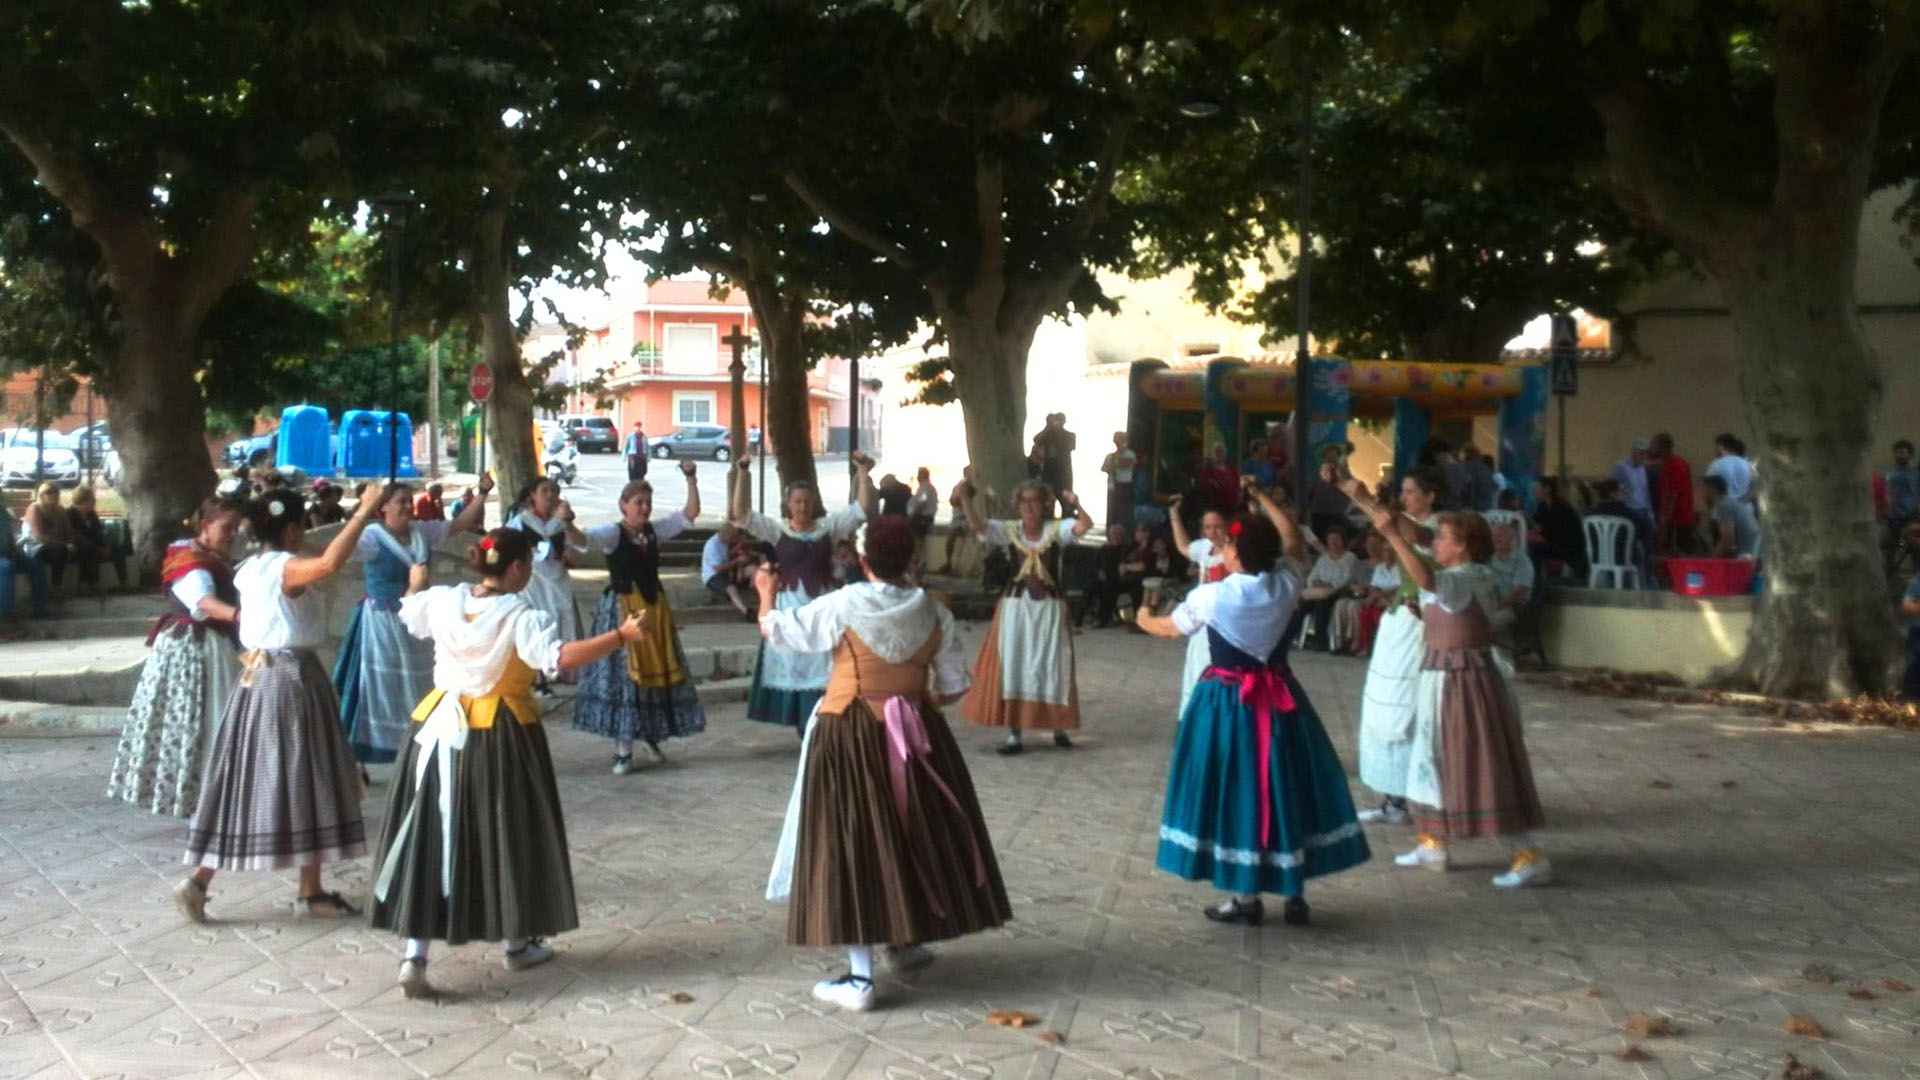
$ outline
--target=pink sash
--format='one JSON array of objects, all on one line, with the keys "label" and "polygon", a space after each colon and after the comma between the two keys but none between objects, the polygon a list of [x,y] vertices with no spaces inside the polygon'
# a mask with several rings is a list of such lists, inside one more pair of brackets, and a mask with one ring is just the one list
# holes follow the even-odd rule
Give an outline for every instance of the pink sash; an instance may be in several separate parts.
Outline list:
[{"label": "pink sash", "polygon": [[[886,698],[883,705],[883,714],[890,752],[890,776],[897,815],[904,829],[910,822],[909,793],[909,767],[915,766],[961,816],[966,815],[959,799],[933,768],[929,758],[931,746],[920,711],[915,704],[904,696],[894,695]],[[967,837],[973,859],[976,885],[984,888],[987,883],[986,867],[977,839],[969,829]],[[929,888],[928,900],[936,914],[944,918],[946,914]]]},{"label": "pink sash", "polygon": [[1271,668],[1243,671],[1214,666],[1205,670],[1203,677],[1237,686],[1242,702],[1254,710],[1260,793],[1261,828],[1260,842],[1263,849],[1271,846],[1274,802],[1271,780],[1271,747],[1274,721],[1278,715],[1295,710],[1295,702],[1281,672]]}]

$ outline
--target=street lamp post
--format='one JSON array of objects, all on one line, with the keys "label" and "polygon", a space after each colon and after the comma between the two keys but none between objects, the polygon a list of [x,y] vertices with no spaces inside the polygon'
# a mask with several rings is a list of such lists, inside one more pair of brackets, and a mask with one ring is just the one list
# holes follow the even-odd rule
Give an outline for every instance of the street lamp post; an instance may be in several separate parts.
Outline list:
[{"label": "street lamp post", "polygon": [[401,323],[404,289],[403,261],[406,232],[409,216],[418,203],[414,196],[404,190],[394,190],[373,198],[372,205],[382,211],[387,228],[392,231],[389,244],[390,363],[389,382],[389,483],[397,482],[398,456],[399,384]]}]

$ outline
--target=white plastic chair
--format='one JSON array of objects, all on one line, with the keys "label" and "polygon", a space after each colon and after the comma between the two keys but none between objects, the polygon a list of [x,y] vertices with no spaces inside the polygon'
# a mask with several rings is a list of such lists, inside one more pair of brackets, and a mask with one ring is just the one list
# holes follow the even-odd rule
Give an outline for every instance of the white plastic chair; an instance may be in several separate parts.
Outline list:
[{"label": "white plastic chair", "polygon": [[1526,542],[1525,517],[1517,511],[1502,509],[1492,509],[1479,512],[1490,528],[1504,524],[1512,526],[1517,544],[1524,548]]},{"label": "white plastic chair", "polygon": [[1640,587],[1639,569],[1630,561],[1620,561],[1622,555],[1631,560],[1635,526],[1629,518],[1606,515],[1593,515],[1584,519],[1583,526],[1590,570],[1587,588],[1602,588],[1601,582],[1610,578],[1612,589],[1636,589]]}]

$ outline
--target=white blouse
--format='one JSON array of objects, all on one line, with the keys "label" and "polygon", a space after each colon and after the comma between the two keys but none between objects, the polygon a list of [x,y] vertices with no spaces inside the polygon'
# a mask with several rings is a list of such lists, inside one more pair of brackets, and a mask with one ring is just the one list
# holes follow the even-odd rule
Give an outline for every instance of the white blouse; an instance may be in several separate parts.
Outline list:
[{"label": "white blouse", "polygon": [[435,687],[450,694],[468,697],[484,696],[498,687],[510,660],[515,654],[529,667],[550,678],[558,676],[562,644],[553,615],[534,608],[520,593],[475,597],[470,585],[437,586],[402,598],[399,616],[404,627],[416,638],[431,639],[435,646],[433,674]]},{"label": "white blouse", "polygon": [[[619,542],[622,526],[620,521],[589,527],[584,532],[587,541],[586,550],[605,554],[612,552]],[[688,530],[692,524],[682,512],[676,511],[663,518],[651,521],[656,542],[664,542],[675,538]]]},{"label": "white blouse", "polygon": [[1015,548],[1024,552],[1042,549],[1055,542],[1063,546],[1075,543],[1074,529],[1077,519],[1068,518],[1043,523],[1040,540],[1029,540],[1019,520],[991,519],[986,523],[987,529],[982,538],[989,546]]},{"label": "white blouse", "polygon": [[324,606],[316,588],[308,587],[297,597],[286,596],[283,584],[287,564],[295,557],[291,552],[267,551],[248,558],[235,571],[235,585],[240,598],[238,632],[241,645],[246,650],[265,650],[314,648],[324,640]]},{"label": "white blouse", "polygon": [[410,537],[404,542],[389,532],[382,524],[372,523],[365,528],[358,540],[352,557],[354,561],[364,562],[372,560],[383,550],[398,557],[410,565],[418,565],[426,562],[432,550],[444,542],[450,530],[451,523],[446,521],[413,521],[410,525]]},{"label": "white blouse", "polygon": [[825,535],[837,541],[851,536],[866,518],[864,508],[857,504],[850,504],[822,518],[811,532],[798,532],[784,522],[763,514],[752,513],[741,526],[748,534],[763,542],[776,543],[784,536],[807,540],[817,539]]},{"label": "white blouse", "polygon": [[1484,614],[1491,616],[1499,607],[1498,580],[1491,568],[1484,564],[1468,563],[1461,566],[1440,569],[1436,575],[1433,590],[1421,589],[1419,599],[1422,605],[1435,605],[1452,614],[1463,612],[1473,601],[1478,600]]},{"label": "white blouse", "polygon": [[1258,575],[1232,574],[1218,582],[1202,584],[1194,588],[1170,615],[1174,625],[1182,634],[1193,636],[1209,626],[1244,653],[1264,661],[1278,646],[1295,611],[1300,585],[1297,575],[1289,568]]},{"label": "white blouse", "polygon": [[533,558],[535,569],[551,573],[564,572],[564,564],[555,557],[554,545],[571,546],[566,536],[567,523],[557,515],[550,518],[540,518],[528,510],[522,510],[503,526],[507,528],[529,529],[547,539],[534,544]]},{"label": "white blouse", "polygon": [[791,653],[821,653],[831,651],[850,630],[870,649],[888,663],[903,663],[912,657],[936,631],[943,636],[932,660],[932,692],[943,697],[961,693],[971,686],[970,661],[958,637],[951,612],[920,589],[877,582],[857,582],[793,609],[772,611],[759,619],[769,647]]}]

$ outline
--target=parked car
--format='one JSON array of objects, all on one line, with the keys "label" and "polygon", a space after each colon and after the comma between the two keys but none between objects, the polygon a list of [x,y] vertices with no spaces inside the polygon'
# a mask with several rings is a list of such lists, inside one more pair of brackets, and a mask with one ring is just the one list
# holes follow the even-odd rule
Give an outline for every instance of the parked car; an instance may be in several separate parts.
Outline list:
[{"label": "parked car", "polygon": [[81,464],[68,436],[52,430],[41,432],[25,428],[0,429],[0,486],[28,486],[45,481],[67,486],[77,485],[81,477]]},{"label": "parked car", "polygon": [[573,436],[575,443],[581,453],[597,452],[616,453],[619,448],[619,438],[612,419],[604,416],[569,414],[560,417],[560,423]]},{"label": "parked car", "polygon": [[225,456],[229,465],[236,467],[247,465],[250,459],[258,452],[264,450],[271,454],[277,450],[277,432],[235,440],[226,447]]},{"label": "parked car", "polygon": [[690,425],[676,429],[670,435],[652,441],[651,456],[657,459],[688,458],[703,458],[724,462],[731,459],[728,429],[715,425]]},{"label": "parked car", "polygon": [[81,460],[83,468],[90,467],[97,469],[103,468],[107,454],[114,449],[107,421],[97,421],[67,434],[73,448]]}]

